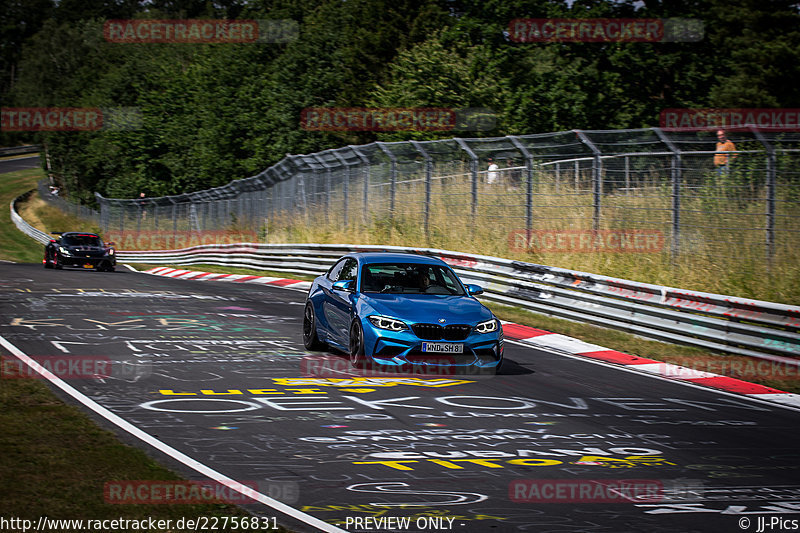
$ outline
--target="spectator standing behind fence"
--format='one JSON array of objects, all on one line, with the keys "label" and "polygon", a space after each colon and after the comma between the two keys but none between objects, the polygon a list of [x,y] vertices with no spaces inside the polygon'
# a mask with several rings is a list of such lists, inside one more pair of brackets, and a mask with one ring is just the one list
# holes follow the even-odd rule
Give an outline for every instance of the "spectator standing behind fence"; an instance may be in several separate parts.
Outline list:
[{"label": "spectator standing behind fence", "polygon": [[516,189],[520,186],[521,182],[521,172],[513,160],[507,158],[506,163],[507,169],[507,181],[511,189]]},{"label": "spectator standing behind fence", "polygon": [[139,196],[138,203],[137,201],[140,211],[140,216],[142,220],[146,219],[146,206],[147,202],[146,200],[146,196],[144,192],[141,192]]},{"label": "spectator standing behind fence", "polygon": [[498,179],[499,170],[499,166],[490,158],[489,163],[487,174],[487,183],[492,184],[496,183]]},{"label": "spectator standing behind fence", "polygon": [[737,153],[729,154],[727,152],[735,152],[736,148],[734,143],[728,139],[724,130],[717,130],[717,136],[718,140],[716,144],[716,152],[714,156],[714,165],[717,171],[717,174],[721,176],[727,174],[729,170],[731,162],[737,157]]}]

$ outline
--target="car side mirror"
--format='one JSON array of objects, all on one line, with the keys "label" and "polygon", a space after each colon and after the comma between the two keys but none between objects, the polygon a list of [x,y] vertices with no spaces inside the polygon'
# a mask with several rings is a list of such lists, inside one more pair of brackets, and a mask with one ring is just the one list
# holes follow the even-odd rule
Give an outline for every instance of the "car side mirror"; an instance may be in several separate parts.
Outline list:
[{"label": "car side mirror", "polygon": [[116,245],[116,243],[114,242],[107,242],[105,243],[107,247],[112,247]]},{"label": "car side mirror", "polygon": [[334,282],[332,286],[334,290],[337,290],[351,292],[353,291],[353,284],[354,284],[353,280],[342,280]]},{"label": "car side mirror", "polygon": [[473,295],[479,295],[484,293],[484,292],[483,288],[477,285],[473,284],[467,284],[466,287],[468,294]]}]

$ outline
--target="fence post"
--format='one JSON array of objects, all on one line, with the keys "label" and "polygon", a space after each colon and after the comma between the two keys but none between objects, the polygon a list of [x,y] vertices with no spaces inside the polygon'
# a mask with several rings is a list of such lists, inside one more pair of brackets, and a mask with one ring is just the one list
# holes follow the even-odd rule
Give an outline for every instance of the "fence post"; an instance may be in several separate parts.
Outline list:
[{"label": "fence post", "polygon": [[119,211],[120,227],[120,233],[124,232],[125,222],[124,218],[125,214],[125,212],[124,208],[120,203],[118,200],[116,203],[118,207]]},{"label": "fence post", "polygon": [[626,155],[624,158],[624,167],[625,181],[626,195],[630,195],[630,177],[629,160],[629,156]]},{"label": "fence post", "polygon": [[597,231],[600,225],[601,211],[602,179],[602,165],[601,152],[582,130],[574,130],[581,140],[593,151],[594,155],[592,166],[593,171],[592,176],[593,202],[593,230]]},{"label": "fence post", "polygon": [[424,219],[423,223],[424,227],[424,232],[426,239],[429,239],[429,221],[431,196],[432,174],[433,164],[431,156],[425,151],[420,142],[411,140],[411,143],[418,152],[422,154],[425,160],[425,190],[424,213]]},{"label": "fence post", "polygon": [[397,179],[397,160],[395,155],[385,147],[382,142],[376,142],[376,145],[390,158],[390,207],[389,214],[390,222],[393,222],[394,218],[395,210],[396,183]]},{"label": "fence post", "polygon": [[177,236],[177,204],[172,196],[166,196],[172,204],[172,212],[173,234],[173,243],[176,242]]},{"label": "fence post", "polygon": [[766,257],[768,266],[771,270],[774,254],[775,226],[776,210],[776,174],[777,164],[774,146],[769,142],[758,129],[753,126],[747,126],[757,139],[764,147],[767,153],[765,189],[766,195],[765,224],[766,222],[765,235],[765,239]]},{"label": "fence post", "polygon": [[369,225],[370,218],[369,201],[369,192],[370,170],[371,165],[369,159],[361,152],[360,152],[356,146],[352,145],[348,146],[361,160],[364,163],[362,169],[364,182],[363,193],[363,222],[365,226]]},{"label": "fence post", "polygon": [[349,207],[349,192],[350,170],[350,164],[339,154],[338,150],[332,150],[331,152],[345,169],[345,175],[343,183],[343,207],[344,211],[343,216],[344,217],[343,222],[344,227],[347,228],[349,219],[348,215]]},{"label": "fence post", "polygon": [[524,145],[520,142],[518,138],[514,136],[508,136],[517,149],[525,156],[527,174],[526,201],[526,223],[527,237],[530,237],[533,223],[533,213],[532,209],[533,193],[533,157]]},{"label": "fence post", "polygon": [[675,262],[680,251],[681,227],[680,215],[681,205],[681,192],[680,185],[682,177],[682,159],[681,152],[677,147],[666,135],[660,128],[652,128],[652,129],[673,154],[671,161],[671,178],[672,212],[671,261]]},{"label": "fence post", "polygon": [[[478,157],[464,139],[459,138],[455,138],[456,143],[470,156],[470,168],[471,190],[471,215],[474,221],[477,215],[478,195]],[[474,224],[471,225],[474,231]]]}]

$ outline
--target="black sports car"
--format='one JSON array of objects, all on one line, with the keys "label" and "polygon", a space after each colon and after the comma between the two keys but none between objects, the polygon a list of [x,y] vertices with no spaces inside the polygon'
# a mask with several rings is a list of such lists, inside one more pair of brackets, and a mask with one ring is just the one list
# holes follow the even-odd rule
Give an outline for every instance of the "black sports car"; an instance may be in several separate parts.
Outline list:
[{"label": "black sports car", "polygon": [[84,268],[93,268],[99,271],[115,271],[116,259],[113,243],[104,244],[98,234],[78,232],[54,232],[55,235],[59,235],[58,239],[53,239],[45,245],[43,263],[44,268],[50,268],[61,269],[65,266]]}]

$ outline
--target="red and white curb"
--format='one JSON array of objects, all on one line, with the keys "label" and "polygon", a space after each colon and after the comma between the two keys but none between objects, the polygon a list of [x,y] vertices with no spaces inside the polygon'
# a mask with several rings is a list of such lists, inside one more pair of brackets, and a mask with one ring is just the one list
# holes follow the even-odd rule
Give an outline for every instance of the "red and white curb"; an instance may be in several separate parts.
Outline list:
[{"label": "red and white curb", "polygon": [[[504,336],[511,340],[519,341],[532,346],[621,366],[627,369],[658,376],[665,379],[684,382],[793,407],[800,408],[800,395],[730,377],[636,356],[592,344],[570,337],[531,327],[508,322],[503,322]],[[298,280],[261,276],[232,274],[220,274],[195,271],[181,270],[165,267],[158,267],[145,271],[145,273],[179,279],[202,281],[225,281],[243,283],[254,283],[307,291],[312,283]]]},{"label": "red and white curb", "polygon": [[311,282],[290,279],[262,276],[235,274],[224,274],[195,271],[182,270],[165,267],[157,267],[143,272],[150,274],[179,279],[201,281],[223,281],[241,283],[252,283],[275,286],[303,291],[307,291],[311,287]]},{"label": "red and white curb", "polygon": [[632,355],[584,342],[578,339],[527,326],[510,323],[503,323],[505,337],[537,347],[550,349],[560,352],[622,366],[628,369],[655,375],[670,380],[686,382],[732,393],[800,408],[800,395],[726,376]]}]

